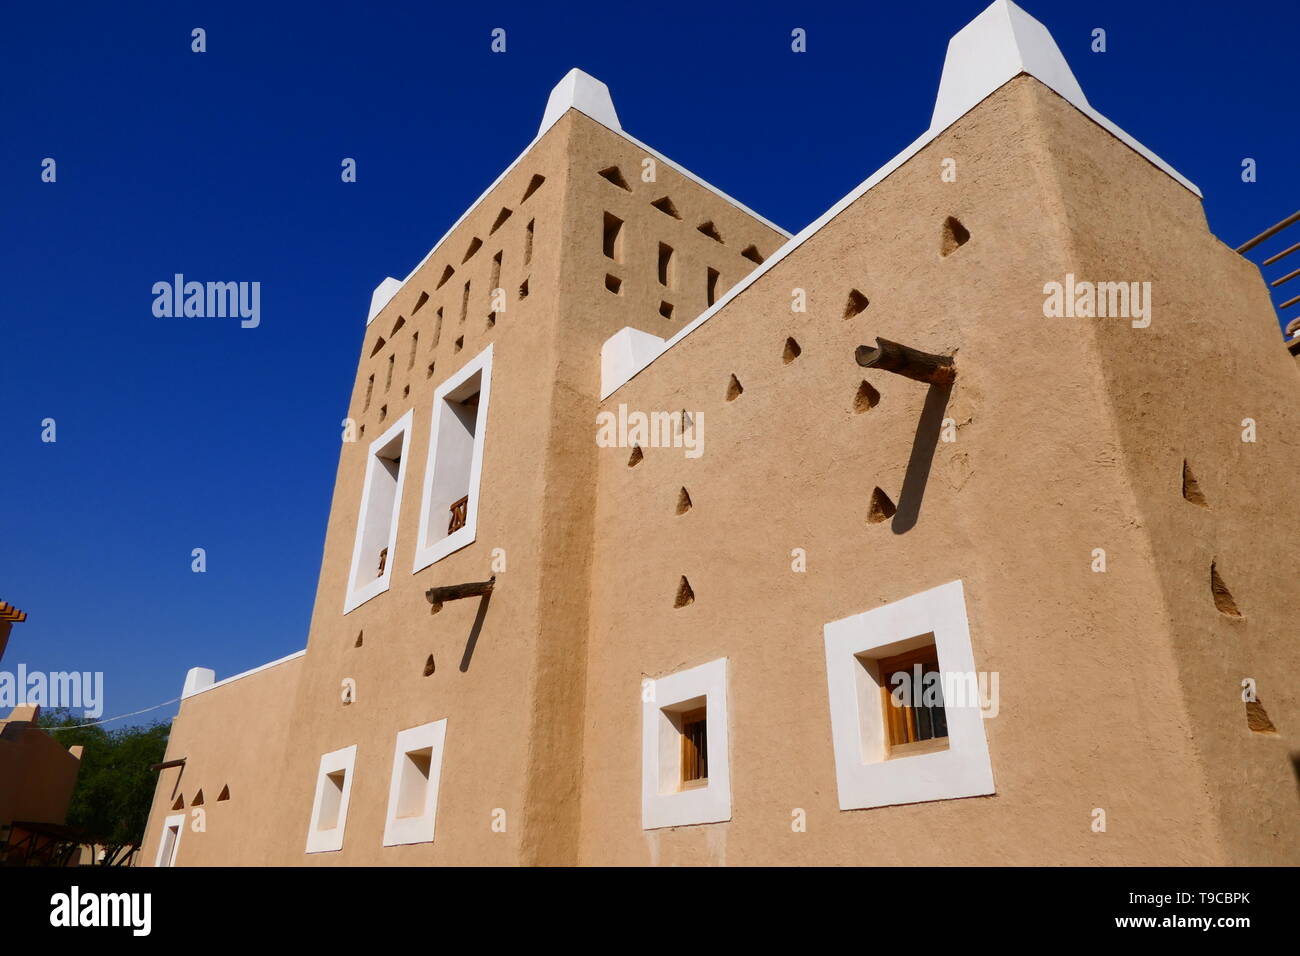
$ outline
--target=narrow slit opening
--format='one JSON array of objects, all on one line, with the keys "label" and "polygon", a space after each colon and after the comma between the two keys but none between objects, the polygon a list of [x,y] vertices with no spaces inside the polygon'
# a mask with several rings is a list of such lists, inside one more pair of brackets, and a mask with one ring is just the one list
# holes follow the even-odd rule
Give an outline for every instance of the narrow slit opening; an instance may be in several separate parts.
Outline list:
[{"label": "narrow slit opening", "polygon": [[880,401],[880,393],[868,382],[864,380],[858,388],[854,401],[854,413],[863,413],[875,407]]},{"label": "narrow slit opening", "polygon": [[1210,572],[1210,581],[1213,601],[1217,609],[1226,616],[1237,618],[1242,617],[1233,597],[1217,569],[1217,561],[1212,561]]},{"label": "narrow slit opening", "polygon": [[680,579],[674,602],[674,608],[681,608],[689,605],[693,603],[695,599],[695,595],[687,578],[683,575]]},{"label": "narrow slit opening", "polygon": [[941,255],[946,257],[970,240],[970,234],[960,221],[950,215],[945,221],[943,226],[941,244]]},{"label": "narrow slit opening", "polygon": [[880,523],[892,517],[896,512],[896,506],[887,494],[877,486],[873,491],[870,501],[867,519],[868,523]]},{"label": "narrow slit opening", "polygon": [[853,317],[864,311],[869,306],[869,299],[857,289],[852,289],[848,296],[843,315],[843,318],[848,319]]},{"label": "narrow slit opening", "polygon": [[611,214],[606,211],[603,222],[603,252],[606,257],[615,261],[621,261],[622,232],[623,220]]},{"label": "narrow slit opening", "polygon": [[699,232],[719,243],[723,243],[723,237],[711,219],[700,224],[697,228]]},{"label": "narrow slit opening", "polygon": [[617,166],[616,165],[605,168],[599,171],[599,175],[614,185],[632,193],[632,189]]},{"label": "narrow slit opening", "polygon": [[521,203],[525,201],[538,190],[545,181],[545,177],[539,174],[534,174],[531,179],[521,199]]},{"label": "narrow slit opening", "polygon": [[1184,459],[1182,470],[1182,496],[1189,502],[1208,509],[1208,502],[1200,489],[1197,481],[1186,459]]},{"label": "narrow slit opening", "polygon": [[669,196],[665,196],[651,203],[652,206],[667,215],[678,220],[682,218]]}]

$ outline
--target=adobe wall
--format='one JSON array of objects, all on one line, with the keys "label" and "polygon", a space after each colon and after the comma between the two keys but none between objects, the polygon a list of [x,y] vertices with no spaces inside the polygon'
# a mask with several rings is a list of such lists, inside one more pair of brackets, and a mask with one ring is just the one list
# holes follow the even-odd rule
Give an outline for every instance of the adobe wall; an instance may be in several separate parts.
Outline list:
[{"label": "adobe wall", "polygon": [[[1209,863],[1295,859],[1283,737],[1267,739],[1246,731],[1237,675],[1253,675],[1275,724],[1295,727],[1295,691],[1269,681],[1298,663],[1281,642],[1285,534],[1262,546],[1293,495],[1295,370],[1278,348],[1259,274],[1208,235],[1197,199],[1033,79],[1020,77],[997,91],[607,400],[599,403],[600,343],[627,324],[666,338],[705,309],[705,270],[720,270],[719,295],[755,266],[739,252],[752,242],[766,258],[784,238],[661,162],[655,184],[640,180],[643,150],[575,111],[558,121],[366,328],[349,413],[365,432],[342,447],[306,656],[184,700],[167,755],[189,757],[181,791],[205,790],[209,832],[183,836],[179,864],[401,865],[551,863]],[[1000,674],[1001,713],[986,723],[997,795],[850,812],[837,809],[822,625],[954,579],[965,582],[976,668]],[[640,681],[728,657],[733,809],[727,824],[644,831],[640,822]],[[492,344],[494,359],[476,542],[412,575],[434,389]],[[343,615],[369,444],[413,408],[390,590]],[[396,733],[448,717],[434,844],[381,846]],[[1106,320],[1043,318],[1043,283],[1070,273],[1091,279],[1155,279],[1157,316],[1148,330]],[[626,448],[597,448],[595,413],[624,404],[637,411],[704,411],[705,455],[653,448],[631,469]],[[358,745],[343,851],[303,853],[321,754]],[[947,399],[918,383],[856,367],[852,351],[878,335],[933,352],[956,353],[960,377]],[[432,616],[425,589],[488,578],[497,547],[507,559],[480,625],[480,600],[452,601]],[[1225,622],[1208,600],[1208,556],[1216,557],[1247,618]],[[141,859],[151,865],[177,770],[163,771]],[[1181,499],[1177,477],[1186,454],[1211,502],[1208,512]],[[499,250],[509,307],[488,326],[490,269]],[[946,259],[938,250],[945,217],[958,217],[973,237]],[[866,523],[868,500],[877,485],[900,506],[891,522]],[[605,212],[625,220],[617,263],[601,251]],[[1258,444],[1235,442],[1243,404],[1262,425]],[[658,243],[675,248],[672,288],[657,282]],[[856,412],[854,398],[864,379],[880,393],[875,408]],[[861,315],[841,317],[850,288],[871,298]],[[207,777],[231,779],[232,800],[217,806]],[[672,607],[682,574],[697,595],[690,607]],[[956,442],[935,441],[941,419],[956,420]],[[531,262],[523,264],[524,228],[536,220]],[[1223,313],[1248,315],[1223,343]],[[792,809],[808,811],[808,833],[791,832]],[[808,312],[790,312],[793,288],[807,290]],[[957,160],[957,182],[940,181],[941,159]],[[597,175],[618,164],[630,192]],[[1092,571],[1094,546],[1107,550],[1108,572]],[[807,573],[791,571],[793,548],[807,551]],[[788,335],[803,349],[789,365],[781,356]],[[1107,810],[1108,832],[1091,832],[1096,807]],[[676,515],[679,488],[688,487],[694,508]],[[357,701],[342,704],[342,680],[356,680]],[[695,228],[709,218],[723,235],[720,244]],[[668,194],[680,221],[649,205]],[[474,289],[465,322],[459,319],[465,279]],[[507,832],[492,832],[494,809],[506,811]],[[725,400],[733,372],[745,393]],[[547,181],[522,200],[534,173]]]},{"label": "adobe wall", "polygon": [[[184,813],[187,820],[176,857],[176,865],[259,865],[273,862],[267,851],[274,841],[284,802],[282,774],[286,743],[306,723],[293,710],[295,691],[302,674],[303,660],[300,656],[185,698],[172,725],[164,761],[186,758],[185,767],[161,769],[137,865],[154,866],[166,816]],[[203,831],[195,832],[193,803],[199,791],[203,791]],[[223,802],[218,799],[224,787],[229,787],[230,798]],[[179,797],[184,809],[172,809]]]},{"label": "adobe wall", "polygon": [[[570,111],[449,237],[367,329],[350,412],[366,433],[342,450],[304,672],[294,706],[299,722],[285,757],[285,778],[273,855],[281,862],[313,865],[570,862],[576,855],[586,601],[585,566],[590,551],[590,492],[594,469],[593,431],[601,342],[629,320],[604,298],[601,222],[614,186],[596,174],[612,156],[632,182],[643,153],[586,117]],[[476,542],[411,575],[435,388],[491,343],[495,350]],[[410,408],[414,409],[390,591],[342,615],[369,443]],[[445,717],[449,718],[434,845],[381,846],[395,734],[402,729]],[[303,855],[320,754],[353,744],[359,745],[343,851]],[[428,587],[486,579],[496,547],[505,550],[506,563],[469,654],[479,600],[450,602],[434,617],[423,594]],[[678,177],[678,200],[722,219],[732,207],[668,169],[666,178]],[[490,329],[485,323],[492,257],[503,250],[501,281],[510,302]],[[536,221],[531,263],[523,266],[523,232],[529,218]],[[357,681],[357,702],[343,706],[339,685],[346,676]],[[627,276],[625,304],[637,310],[641,277]],[[465,279],[475,291],[466,323],[458,322]],[[393,383],[383,392],[388,354],[398,357]],[[474,235],[485,243],[467,264],[460,261]],[[640,243],[641,230],[629,213],[626,242]],[[520,201],[534,173],[547,179],[526,201]],[[496,808],[506,810],[506,833],[491,830]],[[496,233],[489,232],[502,206],[515,210]],[[447,263],[457,271],[440,290],[436,288]],[[371,373],[377,380],[368,410],[364,396]],[[410,335],[420,333],[415,360],[410,362]],[[445,311],[440,336],[433,333],[439,306]],[[527,278],[530,295],[520,302],[516,289]],[[423,676],[429,654],[435,657],[435,672]],[[681,324],[663,321],[662,335]],[[431,297],[414,311],[421,291]],[[642,215],[667,218],[652,208]]]},{"label": "adobe wall", "polygon": [[40,709],[29,705],[14,707],[7,720],[0,720],[0,825],[8,825],[14,821],[52,823],[64,823],[80,764],[80,758],[61,744],[56,736],[41,729],[32,722]]},{"label": "adobe wall", "polygon": [[[1300,374],[1278,339],[1277,318],[1258,268],[1207,231],[1200,201],[1151,166],[1128,161],[1125,147],[1110,138],[1077,136],[1072,111],[1050,99],[1037,108],[1038,121],[1061,160],[1055,185],[1079,277],[1152,281],[1154,312],[1150,327],[1136,330],[1123,321],[1065,321],[1091,338],[1117,427],[1118,457],[1139,497],[1132,519],[1146,530],[1173,639],[1175,671],[1223,840],[1223,863],[1294,864],[1300,857],[1300,823],[1291,753],[1300,750],[1300,709],[1294,675],[1300,672],[1300,648],[1294,640],[1294,543],[1300,535],[1300,409],[1296,401]],[[1252,733],[1247,724],[1241,681],[1255,678],[1259,697],[1279,734]],[[1210,585],[1212,561],[1242,615],[1235,618],[1216,609]],[[1187,460],[1206,506],[1187,502],[1181,492],[1183,461]],[[1134,558],[1115,548],[1111,574],[1127,574]],[[1256,441],[1242,441],[1247,418],[1255,420]],[[1125,177],[1112,176],[1123,163]]]},{"label": "adobe wall", "polygon": [[[541,552],[554,557],[543,568],[544,611],[538,622],[536,649],[538,697],[529,731],[530,778],[524,806],[528,822],[524,862],[578,863],[584,734],[590,725],[585,710],[594,495],[598,454],[595,437],[600,381],[600,345],[627,324],[667,339],[707,307],[707,270],[718,272],[718,296],[758,265],[740,253],[752,243],[763,256],[777,249],[785,237],[661,161],[654,164],[652,183],[641,177],[646,153],[628,140],[579,114],[570,113],[569,166],[560,306],[555,343],[555,387],[547,425],[544,494],[534,505],[544,516]],[[623,220],[616,260],[604,255],[604,225],[606,213]],[[658,255],[661,242],[674,250],[667,285],[659,283]],[[629,188],[621,188],[598,174],[614,165]],[[668,196],[680,219],[651,204]],[[722,242],[702,234],[697,227],[711,221]],[[607,274],[620,279],[617,295],[606,287]],[[660,314],[661,302],[673,304],[671,319]]]},{"label": "adobe wall", "polygon": [[[349,415],[366,427],[363,436],[341,448],[303,677],[293,708],[301,723],[286,754],[277,860],[296,865],[425,865],[450,862],[499,864],[518,860],[520,796],[524,789],[529,710],[532,705],[533,641],[538,618],[542,483],[539,468],[550,383],[551,325],[558,293],[567,129],[562,120],[458,227],[370,325],[365,334]],[[491,344],[494,355],[476,542],[412,575],[435,388]],[[346,614],[343,609],[370,443],[409,409],[415,410],[408,446],[390,589]],[[395,736],[400,730],[448,717],[435,844],[382,847]],[[338,852],[304,854],[320,755],[355,743],[358,747],[343,849]],[[471,642],[480,600],[450,601],[435,617],[424,595],[429,587],[487,579],[494,548],[505,548],[508,571],[500,574],[478,637]],[[487,327],[492,258],[503,252],[501,284],[510,294],[507,310]],[[356,702],[344,706],[340,688],[344,677],[356,680]],[[382,391],[388,354],[397,355],[397,373],[389,390]],[[536,220],[531,261],[523,265],[526,224]],[[492,810],[507,811],[507,833],[491,832]],[[459,321],[465,280],[473,284],[467,319]],[[365,409],[365,384],[373,372],[377,385],[369,410]],[[503,206],[514,212],[494,234],[489,231]],[[521,201],[534,173],[546,180],[527,200]],[[474,236],[484,244],[468,262],[461,261]],[[409,361],[411,336],[420,337],[414,366]],[[436,287],[447,264],[456,272],[440,289]],[[520,302],[516,290],[527,277],[530,295]],[[431,296],[418,312],[413,309],[421,291]],[[426,659],[433,654],[435,673],[424,677]],[[441,334],[435,334],[439,307],[444,311]],[[400,315],[407,320],[401,330],[391,333]],[[380,335],[387,345],[371,354]]]},{"label": "adobe wall", "polygon": [[[1075,267],[1058,184],[1070,165],[1044,115],[1059,98],[1035,80],[1022,76],[1003,87],[823,228],[710,320],[607,399],[603,408],[704,411],[706,454],[692,461],[679,450],[647,449],[645,461],[629,469],[627,449],[602,450],[596,522],[588,713],[585,771],[582,862],[750,864],[1213,863],[1223,858],[1178,681],[1163,593],[1105,389],[1104,371],[1088,334],[1042,318],[1043,282]],[[837,808],[822,625],[954,579],[964,581],[976,668],[1000,673],[1001,713],[986,723],[996,796],[842,812]],[[643,831],[640,816],[640,683],[720,657],[729,658],[732,809],[730,823]],[[948,401],[923,413],[928,389],[917,382],[856,367],[853,349],[879,335],[931,352],[957,353],[959,377]],[[919,430],[928,434],[944,416],[958,423],[955,443],[936,442],[927,481],[921,462],[908,473]],[[1145,179],[1146,161],[1129,152],[1107,169],[1116,190]],[[941,227],[948,215],[959,218],[973,238],[947,258],[939,256]],[[878,485],[900,506],[892,522],[867,523],[868,500]],[[1122,574],[1091,571],[1093,540],[1125,557]],[[1072,110],[1059,121],[1079,140],[1110,136]],[[855,414],[854,395],[864,378],[881,394],[875,408]],[[868,295],[871,305],[853,319],[841,317],[852,288]],[[682,574],[695,590],[693,605],[672,606]],[[807,314],[790,312],[794,287],[808,292]],[[941,160],[957,159],[957,182],[940,181]],[[807,833],[791,832],[792,809],[807,810]],[[1108,833],[1089,829],[1097,806],[1108,811]],[[807,550],[807,573],[790,570],[795,547]],[[803,348],[796,361],[782,363],[787,335]],[[680,517],[674,507],[684,485],[695,507]],[[733,372],[745,389],[734,402],[724,399]],[[1180,793],[1175,807],[1152,801],[1152,793]]]}]

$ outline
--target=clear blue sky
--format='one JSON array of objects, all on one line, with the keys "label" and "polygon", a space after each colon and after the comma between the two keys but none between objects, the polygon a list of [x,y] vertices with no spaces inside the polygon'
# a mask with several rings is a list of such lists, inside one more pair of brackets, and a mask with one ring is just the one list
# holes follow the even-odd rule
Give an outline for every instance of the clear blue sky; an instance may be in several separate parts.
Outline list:
[{"label": "clear blue sky", "polygon": [[[106,717],[175,697],[189,666],[212,666],[221,678],[305,646],[346,406],[372,289],[385,275],[404,276],[534,134],[550,88],[574,65],[608,82],[625,129],[791,231],[798,231],[927,127],[947,39],[985,6],[979,1],[910,3],[569,3],[561,16],[533,4],[223,3],[8,4],[0,24],[0,203],[4,240],[0,433],[8,464],[0,473],[0,597],[29,611],[1,667],[106,672]],[[1300,150],[1294,58],[1300,8],[1295,2],[1030,2],[1022,5],[1051,29],[1093,105],[1202,187],[1211,228],[1234,246],[1296,209]],[[197,279],[260,281],[262,326],[245,331],[234,319],[155,319],[151,286],[180,272]],[[791,28],[808,30],[808,53],[789,52]],[[506,28],[508,53],[490,53],[489,30]],[[341,158],[358,160],[358,183],[340,182]],[[208,53],[190,53],[190,30],[207,29]],[[1089,52],[1092,28],[1108,30],[1108,52]],[[1259,182],[1240,181],[1242,157],[1258,160]],[[207,549],[208,573],[190,572],[192,548]],[[57,159],[57,184],[39,181],[44,157]],[[57,444],[40,442],[42,418],[57,420]]]}]

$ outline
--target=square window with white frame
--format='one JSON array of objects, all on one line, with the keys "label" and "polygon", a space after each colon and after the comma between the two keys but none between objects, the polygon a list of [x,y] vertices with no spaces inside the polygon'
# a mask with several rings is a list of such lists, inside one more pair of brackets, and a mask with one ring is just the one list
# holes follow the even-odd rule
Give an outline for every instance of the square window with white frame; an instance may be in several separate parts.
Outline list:
[{"label": "square window with white frame", "polygon": [[342,849],[354,772],[357,746],[353,745],[323,755],[319,764],[316,788],[306,844],[306,853],[338,851]]},{"label": "square window with white frame", "polygon": [[643,693],[642,790],[643,829],[728,821],[731,816],[728,727],[726,689],[727,662],[724,658],[655,680]]},{"label": "square window with white frame", "polygon": [[389,846],[432,842],[434,838],[440,776],[447,724],[446,718],[404,730],[397,735],[394,753],[383,845]]},{"label": "square window with white frame", "polygon": [[984,725],[984,696],[988,683],[976,672],[962,584],[955,581],[826,625],[824,633],[832,734],[840,809],[846,810],[993,794],[995,790]]},{"label": "square window with white frame", "polygon": [[370,445],[366,461],[366,469],[344,609],[345,614],[388,589],[390,584],[405,474],[406,451],[409,446],[413,414],[410,410]]},{"label": "square window with white frame", "polygon": [[434,395],[429,450],[421,499],[422,505],[413,571],[418,571],[473,542],[476,537],[480,505],[479,493],[488,418],[493,349],[489,346],[437,388]]}]

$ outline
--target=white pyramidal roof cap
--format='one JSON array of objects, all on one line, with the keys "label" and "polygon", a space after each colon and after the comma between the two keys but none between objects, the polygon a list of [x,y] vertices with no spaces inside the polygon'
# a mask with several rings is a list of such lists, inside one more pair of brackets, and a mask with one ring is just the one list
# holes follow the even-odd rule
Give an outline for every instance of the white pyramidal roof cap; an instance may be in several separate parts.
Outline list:
[{"label": "white pyramidal roof cap", "polygon": [[1010,80],[1021,74],[1033,76],[1199,197],[1199,189],[1151,151],[1099,113],[1090,105],[1071,69],[1047,28],[1010,0],[997,0],[950,39],[929,132],[936,135]]},{"label": "white pyramidal roof cap", "polygon": [[607,84],[574,67],[552,90],[537,135],[541,136],[570,109],[575,109],[614,131],[622,131]]},{"label": "white pyramidal roof cap", "polygon": [[367,326],[374,318],[391,300],[401,288],[403,282],[393,277],[387,277],[374,289],[368,314]]}]

